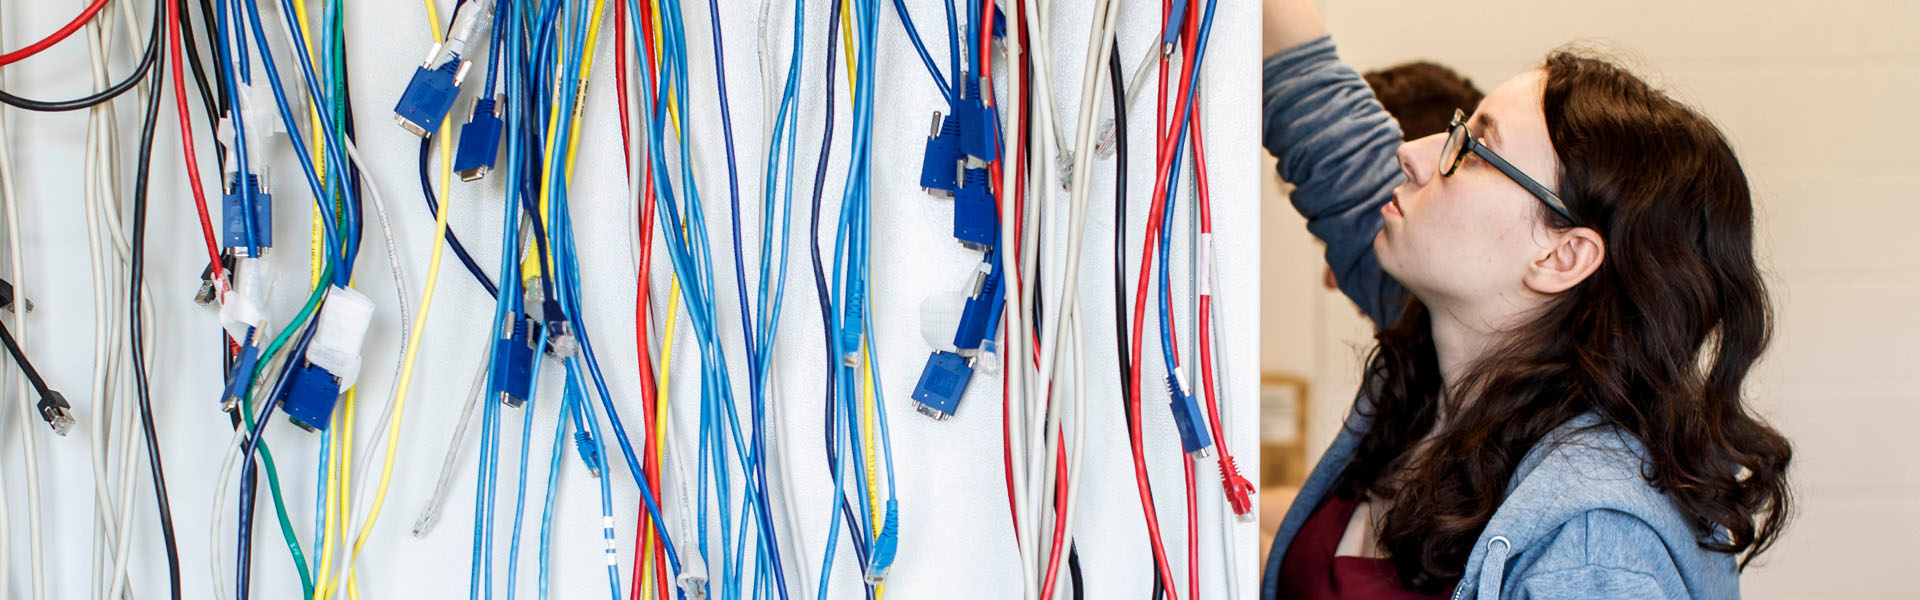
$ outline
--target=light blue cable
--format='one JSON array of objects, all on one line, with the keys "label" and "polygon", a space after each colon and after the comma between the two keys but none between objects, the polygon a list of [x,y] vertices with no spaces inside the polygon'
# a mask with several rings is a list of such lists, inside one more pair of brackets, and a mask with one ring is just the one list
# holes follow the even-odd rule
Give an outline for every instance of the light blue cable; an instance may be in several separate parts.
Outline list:
[{"label": "light blue cable", "polygon": [[558,480],[567,437],[566,432],[572,415],[571,404],[574,400],[570,390],[563,390],[562,403],[556,425],[553,445],[549,462],[549,474],[541,524],[538,557],[539,570],[538,581],[538,599],[546,600],[549,586],[551,528],[558,486]]}]

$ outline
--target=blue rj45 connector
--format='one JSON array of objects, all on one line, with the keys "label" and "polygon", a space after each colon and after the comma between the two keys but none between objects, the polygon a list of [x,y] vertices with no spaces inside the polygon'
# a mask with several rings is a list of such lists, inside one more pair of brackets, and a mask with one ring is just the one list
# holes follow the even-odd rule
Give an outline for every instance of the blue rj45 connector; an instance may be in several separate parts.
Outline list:
[{"label": "blue rj45 connector", "polygon": [[476,98],[472,104],[468,120],[461,128],[455,154],[454,169],[463,181],[475,181],[483,178],[493,167],[496,161],[504,127],[501,117],[503,98]]},{"label": "blue rj45 connector", "polygon": [[983,168],[966,169],[964,181],[954,199],[954,237],[967,247],[982,250],[990,249],[997,243],[999,234],[996,201],[991,192],[988,170]]},{"label": "blue rj45 connector", "polygon": [[971,360],[959,354],[935,350],[930,356],[911,396],[915,403],[916,411],[935,420],[944,420],[954,415],[974,372]]},{"label": "blue rj45 connector", "polygon": [[403,128],[422,138],[430,137],[437,130],[452,108],[460,91],[459,85],[470,65],[470,61],[462,60],[456,55],[436,67],[424,65],[418,68],[394,108],[396,122]]},{"label": "blue rj45 connector", "polygon": [[848,286],[843,314],[843,328],[839,331],[843,363],[847,366],[858,366],[861,338],[864,333],[865,293],[864,286],[856,284]]},{"label": "blue rj45 connector", "polygon": [[960,123],[951,115],[944,117],[936,111],[933,115],[933,126],[925,146],[919,184],[927,193],[942,197],[952,197],[960,188],[963,165],[965,156],[961,148]]},{"label": "blue rj45 connector", "polygon": [[332,411],[341,393],[340,380],[325,369],[304,361],[289,376],[293,378],[288,387],[286,396],[278,400],[288,418],[296,425],[308,431],[325,430],[330,422]]},{"label": "blue rj45 connector", "polygon": [[254,246],[262,248],[271,247],[272,235],[271,196],[260,188],[258,175],[247,175],[243,178],[245,188],[238,185],[222,196],[223,240],[227,248],[244,249],[250,247],[247,226],[249,212],[243,200],[243,192],[253,195],[251,217],[253,224]]}]

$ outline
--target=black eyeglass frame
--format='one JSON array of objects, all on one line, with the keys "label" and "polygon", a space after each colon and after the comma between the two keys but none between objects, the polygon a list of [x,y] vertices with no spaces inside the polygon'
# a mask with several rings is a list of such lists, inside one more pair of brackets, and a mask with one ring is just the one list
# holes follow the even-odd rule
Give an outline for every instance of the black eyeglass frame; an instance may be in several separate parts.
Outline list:
[{"label": "black eyeglass frame", "polygon": [[1439,172],[1440,176],[1450,176],[1464,161],[1468,151],[1480,157],[1530,193],[1569,223],[1579,225],[1579,220],[1574,217],[1560,197],[1533,178],[1527,175],[1472,136],[1466,125],[1467,117],[1463,110],[1456,109],[1448,129],[1448,136],[1441,150]]}]

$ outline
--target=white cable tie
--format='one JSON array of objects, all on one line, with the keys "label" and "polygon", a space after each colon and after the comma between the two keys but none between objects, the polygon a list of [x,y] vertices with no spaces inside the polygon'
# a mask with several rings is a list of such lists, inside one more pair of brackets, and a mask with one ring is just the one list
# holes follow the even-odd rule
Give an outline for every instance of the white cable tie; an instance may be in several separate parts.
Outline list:
[{"label": "white cable tie", "polygon": [[1212,278],[1208,276],[1211,272],[1214,251],[1212,233],[1207,233],[1200,234],[1197,271],[1196,276],[1198,280],[1198,293],[1202,296],[1211,296]]},{"label": "white cable tie", "polygon": [[361,350],[375,310],[373,302],[363,294],[353,289],[334,286],[329,292],[307,352],[307,360],[339,378],[342,390],[353,386],[361,369],[362,359]]}]

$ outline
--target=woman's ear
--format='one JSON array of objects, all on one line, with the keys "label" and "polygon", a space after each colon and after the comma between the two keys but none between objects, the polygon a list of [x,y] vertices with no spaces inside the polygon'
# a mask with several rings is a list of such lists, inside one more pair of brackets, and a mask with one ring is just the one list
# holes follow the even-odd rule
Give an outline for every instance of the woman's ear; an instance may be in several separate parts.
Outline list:
[{"label": "woman's ear", "polygon": [[1605,259],[1605,245],[1597,232],[1586,227],[1575,227],[1562,231],[1553,232],[1553,245],[1530,265],[1523,282],[1532,291],[1544,294],[1557,294],[1573,287],[1594,273]]}]

